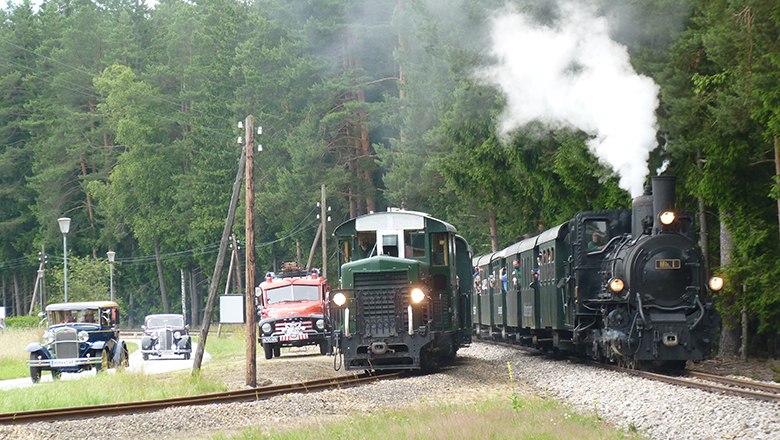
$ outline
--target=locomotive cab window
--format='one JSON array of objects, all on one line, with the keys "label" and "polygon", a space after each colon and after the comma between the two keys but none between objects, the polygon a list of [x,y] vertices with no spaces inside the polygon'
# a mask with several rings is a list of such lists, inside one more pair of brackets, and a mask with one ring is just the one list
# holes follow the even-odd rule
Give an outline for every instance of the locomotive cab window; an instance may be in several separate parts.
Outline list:
[{"label": "locomotive cab window", "polygon": [[382,235],[382,254],[395,257],[399,257],[398,250],[398,235]]},{"label": "locomotive cab window", "polygon": [[357,236],[357,246],[355,249],[355,253],[354,260],[363,259],[376,254],[375,248],[376,246],[376,235],[372,232],[370,233],[359,233]]},{"label": "locomotive cab window", "polygon": [[447,233],[431,233],[431,264],[437,266],[444,266],[448,265],[448,254]]},{"label": "locomotive cab window", "polygon": [[607,243],[610,237],[609,236],[606,221],[601,220],[587,221],[584,228],[585,234],[586,245],[588,252],[601,251]]},{"label": "locomotive cab window", "polygon": [[425,257],[425,235],[424,231],[404,231],[405,254],[404,258],[420,258]]},{"label": "locomotive cab window", "polygon": [[351,261],[351,243],[348,241],[342,241],[339,246],[340,260],[340,265],[347,263]]}]

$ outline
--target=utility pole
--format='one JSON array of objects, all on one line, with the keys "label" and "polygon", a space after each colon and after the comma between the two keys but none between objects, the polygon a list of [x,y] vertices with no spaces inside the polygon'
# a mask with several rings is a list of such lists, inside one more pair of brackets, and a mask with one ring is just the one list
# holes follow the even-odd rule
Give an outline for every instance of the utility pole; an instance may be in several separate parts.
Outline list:
[{"label": "utility pole", "polygon": [[245,229],[246,245],[245,256],[246,276],[245,280],[246,328],[246,385],[250,387],[256,387],[256,349],[257,345],[256,338],[256,310],[254,290],[255,282],[255,246],[254,213],[255,198],[254,187],[254,117],[250,115],[245,119],[246,152],[245,198],[246,210]]},{"label": "utility pole", "polygon": [[326,235],[327,237],[326,228],[327,221],[326,214],[326,188],[323,183],[321,186],[321,211],[320,215],[321,219],[321,239],[322,257],[322,261],[321,276],[327,279],[327,256]]},{"label": "utility pole", "polygon": [[186,299],[186,290],[185,277],[185,273],[183,268],[180,269],[181,281],[181,300],[183,320],[186,325],[187,322]]},{"label": "utility pole", "polygon": [[245,148],[243,148],[236,177],[234,182],[231,199],[225,224],[223,230],[214,271],[213,275],[210,281],[207,303],[203,315],[199,341],[194,355],[192,375],[196,375],[199,371],[201,367],[203,356],[211,322],[211,318],[216,298],[216,293],[219,283],[230,232],[235,219],[235,215],[239,198],[241,185],[241,180],[244,173],[246,161],[246,153]]}]

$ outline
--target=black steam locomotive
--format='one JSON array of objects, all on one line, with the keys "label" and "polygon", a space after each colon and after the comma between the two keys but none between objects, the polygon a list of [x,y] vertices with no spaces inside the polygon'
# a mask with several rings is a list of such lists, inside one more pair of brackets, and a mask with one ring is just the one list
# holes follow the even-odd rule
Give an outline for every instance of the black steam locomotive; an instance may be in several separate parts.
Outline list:
[{"label": "black steam locomotive", "polygon": [[471,252],[468,245],[450,224],[418,212],[393,210],[356,217],[342,224],[333,231],[338,243],[340,288],[330,292],[330,315],[334,324],[333,345],[342,356],[345,368],[351,370],[368,370],[433,369],[438,365],[453,359],[461,345],[471,342],[470,297]]},{"label": "black steam locomotive", "polygon": [[690,217],[681,215],[674,208],[674,177],[657,177],[652,179],[652,195],[646,194],[635,199],[631,210],[583,212],[565,223],[492,254],[475,257],[472,262],[475,267],[472,314],[475,331],[479,337],[505,340],[546,350],[584,355],[599,361],[615,363],[631,368],[676,370],[683,369],[687,360],[698,361],[710,356],[719,331],[719,316],[714,308],[708,288],[717,292],[724,282],[718,277],[706,278],[703,256],[695,240]]}]

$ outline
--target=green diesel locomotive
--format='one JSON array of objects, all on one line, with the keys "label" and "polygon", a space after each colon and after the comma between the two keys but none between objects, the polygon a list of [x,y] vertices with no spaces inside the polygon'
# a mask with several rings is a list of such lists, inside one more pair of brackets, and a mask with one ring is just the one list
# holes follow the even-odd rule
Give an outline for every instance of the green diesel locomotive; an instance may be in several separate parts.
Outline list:
[{"label": "green diesel locomotive", "polygon": [[333,343],[347,370],[384,370],[433,369],[438,365],[454,358],[459,348],[471,341],[470,299],[471,295],[471,252],[469,246],[452,225],[420,212],[392,210],[354,218],[338,226],[334,232],[338,246],[340,287],[331,291],[329,301],[331,318],[336,329],[333,334]]}]

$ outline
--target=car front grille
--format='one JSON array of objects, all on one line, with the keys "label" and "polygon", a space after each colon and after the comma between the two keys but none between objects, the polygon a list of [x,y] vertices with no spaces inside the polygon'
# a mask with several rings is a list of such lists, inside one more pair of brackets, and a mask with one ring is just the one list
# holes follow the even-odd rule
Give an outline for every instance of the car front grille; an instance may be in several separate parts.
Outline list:
[{"label": "car front grille", "polygon": [[54,344],[54,350],[58,359],[79,358],[79,347],[78,336],[76,330],[71,328],[64,328],[57,331],[56,330]]},{"label": "car front grille", "polygon": [[174,340],[173,335],[173,331],[170,329],[159,330],[158,337],[159,349],[164,350],[168,350],[172,348]]}]

